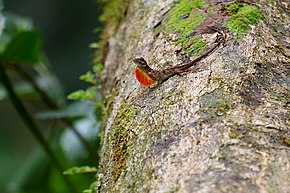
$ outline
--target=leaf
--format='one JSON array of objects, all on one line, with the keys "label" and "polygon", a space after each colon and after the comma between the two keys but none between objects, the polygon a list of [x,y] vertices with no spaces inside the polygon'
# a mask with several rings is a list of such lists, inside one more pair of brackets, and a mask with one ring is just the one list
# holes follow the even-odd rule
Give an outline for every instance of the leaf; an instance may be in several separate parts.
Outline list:
[{"label": "leaf", "polygon": [[97,168],[95,167],[85,166],[81,166],[83,167],[74,167],[70,168],[63,172],[63,174],[68,175],[72,175],[86,173],[91,173],[91,172],[95,173],[97,172]]},{"label": "leaf", "polygon": [[29,32],[21,32],[14,36],[10,43],[7,45],[6,49],[2,55],[1,53],[1,61],[4,62],[8,62],[6,63],[12,62],[20,64],[34,64],[38,62],[40,58],[41,52],[41,40],[40,33],[37,31],[31,31]]},{"label": "leaf", "polygon": [[84,99],[85,95],[85,91],[81,90],[76,90],[78,91],[75,91],[71,93],[67,96],[68,99],[73,100],[79,100]]},{"label": "leaf", "polygon": [[100,48],[100,44],[95,42],[94,43],[90,43],[89,46],[91,48],[97,49]]},{"label": "leaf", "polygon": [[95,192],[94,189],[95,191],[98,185],[97,181],[96,181],[92,183],[91,184],[89,188],[90,189],[87,189],[83,190],[83,193],[91,193]]},{"label": "leaf", "polygon": [[[27,31],[31,31],[33,27],[32,21],[29,19],[22,16],[19,16],[15,14],[7,12],[6,12],[2,15],[4,16],[0,15],[0,53],[2,53],[5,51],[6,47],[14,36],[20,32]],[[2,29],[2,28],[4,28],[3,32]],[[5,19],[5,23],[4,21]]]},{"label": "leaf", "polygon": [[86,82],[93,83],[94,81],[94,76],[90,71],[88,72],[87,73],[80,76],[80,80],[82,80]]},{"label": "leaf", "polygon": [[85,189],[87,190],[84,190],[81,192],[86,193],[93,193],[93,190],[89,189]]},{"label": "leaf", "polygon": [[96,98],[98,93],[96,88],[93,85],[92,87],[88,87],[84,92],[84,90],[80,90],[73,92],[70,94],[69,94],[67,98],[71,100],[90,100],[94,101]]},{"label": "leaf", "polygon": [[85,92],[85,99],[92,100],[94,100],[97,94],[97,92],[96,88],[92,86],[93,87],[88,87]]},{"label": "leaf", "polygon": [[5,19],[5,29],[4,33],[12,37],[16,35],[17,33],[27,31],[31,31],[33,28],[33,24],[32,20],[21,15],[17,15],[13,13],[7,12],[5,11],[4,15]]},{"label": "leaf", "polygon": [[93,66],[93,71],[98,74],[100,74],[102,71],[104,67],[101,63],[98,63]]}]

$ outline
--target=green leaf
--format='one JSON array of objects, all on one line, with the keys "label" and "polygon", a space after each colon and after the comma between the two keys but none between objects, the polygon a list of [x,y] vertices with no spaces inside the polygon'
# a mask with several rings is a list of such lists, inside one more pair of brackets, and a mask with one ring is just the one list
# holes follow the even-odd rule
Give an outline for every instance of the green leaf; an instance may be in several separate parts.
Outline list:
[{"label": "green leaf", "polygon": [[83,193],[91,193],[95,192],[94,189],[95,191],[98,185],[97,181],[96,181],[92,183],[91,184],[89,188],[90,189],[87,189],[83,190]]},{"label": "green leaf", "polygon": [[70,168],[63,172],[63,174],[68,175],[72,175],[86,173],[93,173],[91,172],[95,173],[97,172],[97,168],[95,167],[85,166],[81,166],[83,167],[74,167]]},{"label": "green leaf", "polygon": [[81,192],[86,193],[93,193],[93,190],[89,189],[85,189],[87,190],[84,190]]},{"label": "green leaf", "polygon": [[88,87],[85,92],[85,99],[92,100],[94,100],[96,95],[97,95],[97,91],[95,87]]},{"label": "green leaf", "polygon": [[94,43],[90,43],[89,46],[91,48],[97,49],[100,48],[100,44],[95,42]]},{"label": "green leaf", "polygon": [[93,87],[88,87],[85,91],[83,90],[79,90],[74,92],[70,94],[69,94],[67,98],[71,100],[95,100],[97,96],[97,90],[96,88],[92,86]]},{"label": "green leaf", "polygon": [[20,32],[27,31],[31,31],[33,28],[33,24],[32,20],[21,15],[17,15],[13,13],[5,11],[4,16],[6,20],[5,21],[5,31],[3,32],[12,37],[18,33]]},{"label": "green leaf", "polygon": [[[0,53],[2,53],[5,51],[6,47],[14,36],[18,33],[20,32],[27,31],[31,31],[33,27],[32,21],[30,19],[26,18],[23,16],[19,16],[12,13],[6,12],[2,15],[4,16],[0,15],[0,40]],[[5,30],[3,32],[2,29],[3,25],[5,28]],[[4,24],[4,18],[5,20],[5,27]]]},{"label": "green leaf", "polygon": [[73,100],[80,100],[84,99],[85,95],[85,91],[81,90],[77,90],[79,91],[75,91],[71,93],[67,96],[68,99]]},{"label": "green leaf", "polygon": [[97,188],[98,184],[98,182],[97,181],[93,181],[95,182],[91,183],[89,188],[92,189],[93,189]]},{"label": "green leaf", "polygon": [[82,80],[86,82],[93,83],[94,81],[94,76],[90,71],[85,74],[80,76],[80,80]]},{"label": "green leaf", "polygon": [[7,45],[6,49],[2,55],[1,53],[1,58],[2,62],[12,62],[20,64],[34,64],[38,62],[40,58],[41,54],[41,40],[40,33],[37,31],[31,31],[29,32],[21,32],[14,36],[11,42]]},{"label": "green leaf", "polygon": [[93,68],[93,72],[100,74],[102,71],[104,67],[103,66],[101,63],[98,63],[94,65]]}]

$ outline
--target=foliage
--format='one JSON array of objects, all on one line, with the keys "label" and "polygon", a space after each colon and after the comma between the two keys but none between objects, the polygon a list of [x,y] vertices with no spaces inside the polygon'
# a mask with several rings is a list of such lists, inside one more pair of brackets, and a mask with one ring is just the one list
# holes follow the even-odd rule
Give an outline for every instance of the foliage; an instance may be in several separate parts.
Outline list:
[{"label": "foliage", "polygon": [[[102,106],[101,98],[96,86],[92,86],[83,91],[68,98],[83,100],[66,105],[62,87],[52,70],[50,65],[42,50],[42,43],[40,31],[33,28],[32,22],[28,19],[8,13],[4,16],[0,15],[0,71],[1,75],[0,90],[0,100],[10,99],[20,117],[38,141],[46,154],[37,147],[36,149],[27,160],[23,162],[23,166],[15,175],[11,192],[78,192],[89,186],[88,181],[95,181],[95,175],[77,176],[70,176],[62,175],[63,169],[82,164],[87,165],[92,164],[96,166],[99,158],[97,152],[100,147],[99,140],[97,136],[100,125],[101,110]],[[94,66],[93,71],[81,76],[81,80],[97,85],[99,75],[103,67],[99,64]],[[33,119],[46,120],[45,124],[49,123],[49,139],[46,139],[42,128]],[[94,168],[80,167],[82,168],[66,171],[71,174],[91,170]],[[24,103],[31,103],[33,107],[33,112]],[[42,123],[41,126],[46,125]]]},{"label": "foliage", "polygon": [[262,14],[258,8],[254,6],[245,4],[241,5],[235,4],[237,3],[231,3],[227,9],[230,13],[234,13],[224,25],[226,27],[232,32],[237,33],[237,35],[238,39],[242,38],[251,28],[251,26],[253,26],[257,24],[260,20],[264,19],[263,15]]},{"label": "foliage", "polygon": [[72,175],[86,173],[93,172],[97,172],[97,168],[95,167],[85,166],[81,166],[83,167],[74,167],[70,168],[63,172],[66,175]]},{"label": "foliage", "polygon": [[95,87],[89,87],[85,90],[79,90],[74,92],[70,94],[69,94],[67,98],[71,100],[90,100],[94,101],[94,96],[95,98],[96,94],[97,91]]},{"label": "foliage", "polygon": [[162,22],[160,26],[155,29],[155,33],[159,33],[161,32],[166,35],[171,34],[178,34],[175,40],[175,45],[181,44],[182,50],[180,53],[189,57],[193,57],[199,54],[204,51],[207,47],[206,43],[203,40],[201,36],[192,34],[195,28],[203,23],[206,17],[205,13],[201,11],[205,2],[204,0],[181,0],[180,2],[176,3],[174,7],[169,11],[166,17]]},{"label": "foliage", "polygon": [[[204,3],[204,0],[193,0],[195,1],[187,0],[181,0],[169,13],[168,19],[164,21],[163,25],[164,24],[165,28],[163,32],[167,34],[173,31],[174,32],[180,32],[182,36],[185,36],[190,34],[193,30],[196,27],[204,21],[205,15],[204,13],[200,13],[190,14],[193,10],[200,9]],[[184,19],[180,18],[185,14],[189,14],[188,18]]]},{"label": "foliage", "polygon": [[3,53],[1,53],[1,59],[0,57],[1,62],[6,63],[31,64],[31,65],[35,64],[39,61],[41,54],[41,42],[40,33],[37,31],[25,31],[16,34],[8,45]]}]

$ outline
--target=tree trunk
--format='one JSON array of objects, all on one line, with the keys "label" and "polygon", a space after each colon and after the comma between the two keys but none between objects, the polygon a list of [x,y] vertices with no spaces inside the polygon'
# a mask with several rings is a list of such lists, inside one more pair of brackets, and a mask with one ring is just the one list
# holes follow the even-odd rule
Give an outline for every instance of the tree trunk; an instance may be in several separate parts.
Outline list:
[{"label": "tree trunk", "polygon": [[[103,92],[108,103],[107,118],[104,129],[104,142],[102,152],[98,191],[103,192],[249,192],[290,192],[290,64],[290,33],[289,4],[284,0],[261,0],[255,3],[246,1],[212,0],[203,2],[202,0],[154,0],[131,0],[126,6],[122,19],[115,34],[108,39],[108,51],[106,55],[103,77]],[[153,69],[162,69],[181,64],[201,54],[208,49],[217,37],[217,30],[226,34],[226,40],[216,50],[196,64],[201,70],[197,72],[172,77],[158,85],[146,90],[137,81],[134,76],[134,65],[131,61],[132,57],[143,56]],[[121,3],[124,8],[125,2]]]}]

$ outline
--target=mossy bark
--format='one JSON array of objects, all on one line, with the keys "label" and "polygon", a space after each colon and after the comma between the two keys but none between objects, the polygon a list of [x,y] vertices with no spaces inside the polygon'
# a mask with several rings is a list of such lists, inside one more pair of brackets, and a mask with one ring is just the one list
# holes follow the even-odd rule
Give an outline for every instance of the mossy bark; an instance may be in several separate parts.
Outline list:
[{"label": "mossy bark", "polygon": [[[127,5],[116,33],[109,38],[103,77],[103,94],[110,103],[109,115],[104,128],[104,139],[99,176],[98,192],[278,192],[289,192],[290,186],[290,61],[289,6],[282,0],[277,1],[261,0],[257,2],[182,0],[177,3],[173,0],[142,0],[138,1],[132,0]],[[133,73],[134,65],[129,58],[142,55],[155,68],[164,68],[182,63],[181,55],[192,58],[205,50],[204,43],[208,47],[215,40],[216,34],[215,30],[223,30],[227,37],[225,43],[209,56],[197,64],[202,70],[196,73],[173,77],[157,86],[146,91],[136,80]],[[204,16],[202,21],[189,21],[199,13]],[[203,50],[196,47],[203,41]]]}]

